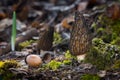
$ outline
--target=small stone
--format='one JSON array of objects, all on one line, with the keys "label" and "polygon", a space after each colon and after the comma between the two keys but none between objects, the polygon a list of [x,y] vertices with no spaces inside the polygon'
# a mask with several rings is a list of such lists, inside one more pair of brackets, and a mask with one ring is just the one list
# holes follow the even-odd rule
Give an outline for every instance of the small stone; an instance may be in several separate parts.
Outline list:
[{"label": "small stone", "polygon": [[86,69],[90,69],[94,66],[91,64],[87,63],[85,64],[81,64],[80,67],[81,68],[85,70]]},{"label": "small stone", "polygon": [[99,77],[105,77],[106,73],[106,71],[101,71],[97,73]]},{"label": "small stone", "polygon": [[37,67],[42,64],[42,60],[38,55],[32,54],[30,56],[29,54],[26,58],[26,63],[31,67]]}]

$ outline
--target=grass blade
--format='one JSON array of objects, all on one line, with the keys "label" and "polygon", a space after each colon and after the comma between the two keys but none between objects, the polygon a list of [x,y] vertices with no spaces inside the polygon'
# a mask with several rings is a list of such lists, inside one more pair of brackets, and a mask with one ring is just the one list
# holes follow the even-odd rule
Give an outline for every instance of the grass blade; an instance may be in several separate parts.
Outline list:
[{"label": "grass blade", "polygon": [[15,51],[15,45],[16,33],[16,12],[14,10],[13,15],[13,20],[12,29],[11,42],[11,50],[14,51]]}]

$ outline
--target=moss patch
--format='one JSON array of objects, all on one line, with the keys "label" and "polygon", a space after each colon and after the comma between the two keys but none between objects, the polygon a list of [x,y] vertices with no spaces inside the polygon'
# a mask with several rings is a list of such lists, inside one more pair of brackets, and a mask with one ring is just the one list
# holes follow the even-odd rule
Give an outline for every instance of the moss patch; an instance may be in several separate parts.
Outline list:
[{"label": "moss patch", "polygon": [[60,44],[58,43],[62,42],[62,38],[60,34],[56,32],[54,34],[54,39],[53,44]]},{"label": "moss patch", "polygon": [[46,68],[44,69],[49,68],[53,70],[57,70],[59,68],[61,68],[59,67],[63,64],[62,63],[58,61],[53,60],[51,61],[43,67],[45,67]]},{"label": "moss patch", "polygon": [[120,37],[118,37],[112,41],[111,44],[120,46]]},{"label": "moss patch", "polygon": [[28,41],[29,40],[25,41],[19,44],[19,48],[22,49],[28,46],[34,42],[36,42],[34,40],[30,40]]},{"label": "moss patch", "polygon": [[68,59],[78,59],[76,57],[71,54],[69,50],[67,50],[65,54],[65,58]]},{"label": "moss patch", "polygon": [[105,43],[109,43],[113,41],[115,39],[119,37],[120,37],[120,33],[119,35],[120,29],[120,20],[114,20],[110,19],[103,15],[100,15],[98,18],[98,20],[92,24],[92,26],[96,32],[97,33],[97,37],[102,39]]},{"label": "moss patch", "polygon": [[100,77],[96,75],[88,74],[84,74],[81,78],[80,80],[100,80]]},{"label": "moss patch", "polygon": [[49,69],[56,70],[60,68],[62,64],[63,65],[70,65],[72,63],[72,59],[76,59],[76,57],[70,54],[69,50],[68,49],[65,53],[65,59],[60,61],[52,60],[48,63],[44,65],[43,65],[41,69],[45,70],[43,69]]},{"label": "moss patch", "polygon": [[119,60],[120,60],[118,57],[119,55],[120,57],[120,20],[113,20],[109,18],[108,19],[105,15],[101,14],[98,18],[97,21],[92,24],[92,28],[93,28],[96,34],[96,39],[95,37],[92,41],[92,46],[90,52],[89,51],[86,57],[86,60],[85,61],[94,64],[92,65],[96,65],[97,68],[102,69],[108,69],[112,67],[112,65],[116,64],[116,61]]},{"label": "moss patch", "polygon": [[114,66],[113,64],[112,69],[120,69],[120,60],[116,60],[118,61],[115,61]]},{"label": "moss patch", "polygon": [[115,55],[120,55],[120,48],[118,46],[109,44],[108,43],[104,43],[102,39],[98,38],[94,38],[92,44],[93,42],[93,46],[88,54],[87,53],[86,60],[84,61],[91,63],[92,63],[92,64],[97,66],[97,68],[102,69],[109,69],[111,65],[112,67],[112,63],[113,65],[116,60],[117,60],[117,56]]},{"label": "moss patch", "polygon": [[68,65],[69,65],[73,62],[70,60],[65,60],[64,59],[63,64]]},{"label": "moss patch", "polygon": [[14,73],[13,75],[9,70],[10,68],[14,68],[18,67],[18,63],[14,60],[7,60],[5,61],[0,61],[0,74],[3,80],[9,80],[13,78],[14,77]]}]

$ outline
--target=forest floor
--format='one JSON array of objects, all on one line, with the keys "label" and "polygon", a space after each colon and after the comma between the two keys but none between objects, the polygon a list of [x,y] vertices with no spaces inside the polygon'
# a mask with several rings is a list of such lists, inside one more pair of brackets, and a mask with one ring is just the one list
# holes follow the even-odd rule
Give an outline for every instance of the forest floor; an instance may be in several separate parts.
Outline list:
[{"label": "forest floor", "polygon": [[[102,1],[96,0],[2,0],[0,3],[0,80],[120,80],[120,0],[100,0]],[[81,61],[77,59],[77,55],[72,55],[70,46],[71,36],[72,29],[77,26],[82,24],[83,28],[88,26],[88,30],[91,34],[87,34],[84,30],[81,33],[88,35],[88,37],[92,38],[89,50],[86,54],[85,59]],[[85,17],[85,22],[81,23],[83,19],[81,19],[80,24],[77,24],[76,14],[77,12],[81,13]],[[16,13],[16,28],[17,34],[12,34],[13,30],[12,28],[14,23],[14,19],[12,17],[14,10]],[[15,52],[13,49],[14,44],[11,44],[11,37],[16,35],[15,44]],[[31,59],[30,55],[35,56],[35,59]],[[83,43],[87,45],[87,42]],[[78,33],[78,37],[80,37],[79,35]],[[76,45],[72,45],[73,47]],[[77,41],[76,44],[77,46]]]}]

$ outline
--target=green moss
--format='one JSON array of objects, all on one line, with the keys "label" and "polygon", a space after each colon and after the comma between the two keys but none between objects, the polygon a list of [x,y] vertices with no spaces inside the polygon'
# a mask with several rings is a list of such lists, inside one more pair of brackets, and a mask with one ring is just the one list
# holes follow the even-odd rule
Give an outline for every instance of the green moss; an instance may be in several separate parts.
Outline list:
[{"label": "green moss", "polygon": [[117,34],[118,36],[120,32],[120,20],[115,20],[111,22],[110,26],[113,32]]},{"label": "green moss", "polygon": [[112,69],[120,69],[120,60],[117,60],[112,67]]},{"label": "green moss", "polygon": [[4,64],[4,62],[2,61],[0,61],[0,69]]},{"label": "green moss", "polygon": [[110,43],[111,42],[118,37],[120,37],[119,33],[120,31],[120,20],[114,20],[110,19],[103,15],[100,15],[98,18],[98,20],[92,24],[92,26],[96,32],[97,36],[97,37],[101,38],[104,42]]},{"label": "green moss", "polygon": [[71,54],[69,50],[67,50],[65,54],[65,58],[68,59],[76,59],[76,57]]},{"label": "green moss", "polygon": [[60,68],[60,67],[62,64],[63,63],[53,60],[44,66],[46,67],[44,68],[51,68],[49,69],[55,70],[59,68]]},{"label": "green moss", "polygon": [[118,45],[119,47],[120,43],[120,37],[118,37],[112,41],[111,44],[116,45]]},{"label": "green moss", "polygon": [[68,65],[69,65],[73,62],[70,60],[65,60],[64,59],[63,64]]},{"label": "green moss", "polygon": [[71,55],[68,56],[67,54],[67,58],[64,60],[60,62],[61,61],[52,60],[48,63],[42,66],[41,68],[42,70],[47,69],[57,70],[58,69],[62,66],[60,65],[69,65],[73,62],[72,61],[71,59],[75,58],[70,56]]},{"label": "green moss", "polygon": [[91,25],[92,28],[96,28],[97,26],[97,25],[94,21]]},{"label": "green moss", "polygon": [[14,60],[7,60],[5,61],[0,61],[0,75],[1,75],[3,80],[9,80],[15,75],[13,74],[9,71],[10,68],[14,68],[18,67],[18,63]]},{"label": "green moss", "polygon": [[105,45],[105,44],[102,39],[98,38],[94,38],[92,41],[92,44],[95,46],[100,45],[98,44],[104,45]]},{"label": "green moss", "polygon": [[52,60],[48,63],[44,65],[43,65],[41,69],[43,70],[46,69],[50,69],[54,70],[59,69],[61,65],[70,65],[72,63],[72,59],[76,59],[76,57],[70,54],[69,49],[67,52],[66,50],[65,56],[65,60],[63,60],[60,62],[61,61]]},{"label": "green moss", "polygon": [[54,32],[54,39],[53,44],[57,44],[61,42],[62,42],[62,38],[60,34],[56,32]]},{"label": "green moss", "polygon": [[100,77],[96,75],[88,74],[84,74],[81,78],[81,80],[100,80]]},{"label": "green moss", "polygon": [[120,20],[113,20],[109,18],[102,14],[101,16],[100,14],[96,22],[93,23],[92,26],[93,27],[96,34],[98,34],[95,36],[97,37],[93,39],[92,42],[92,46],[90,52],[87,54],[86,59],[85,61],[89,62],[95,65],[100,69],[106,69],[110,68],[113,64],[117,64],[115,62],[120,59],[115,58],[116,53],[118,55],[120,55]]},{"label": "green moss", "polygon": [[118,37],[120,37],[119,33],[120,31],[120,20],[112,20],[105,17],[106,18],[103,18],[105,23],[101,25],[106,26],[104,29],[105,34],[108,34],[106,35],[103,34],[101,37],[104,36],[104,38],[102,39],[104,39],[108,42],[110,42],[117,38]]},{"label": "green moss", "polygon": [[91,50],[91,54],[90,52],[86,57],[85,63],[86,62],[87,62],[91,63],[96,66],[96,67],[100,69],[104,69],[105,65],[105,63],[102,56],[100,54],[99,50],[96,48],[92,48]]},{"label": "green moss", "polygon": [[22,49],[26,47],[36,41],[32,40],[31,40],[27,41],[29,40],[25,41],[19,44],[19,48]]},{"label": "green moss", "polygon": [[112,63],[113,65],[116,60],[116,58],[112,56],[115,56],[116,54],[120,55],[119,52],[120,54],[120,50],[118,46],[109,44],[108,43],[104,43],[102,39],[98,38],[94,38],[96,39],[93,39],[93,43],[92,41],[93,45],[90,51],[87,55],[85,61],[94,64],[92,65],[96,65],[97,68],[102,69],[109,69],[110,67],[111,65],[112,67]]},{"label": "green moss", "polygon": [[0,73],[2,73],[3,72],[2,67],[4,66],[4,62],[2,61],[0,61]]},{"label": "green moss", "polygon": [[103,33],[105,29],[103,28],[99,28],[97,31],[98,34],[102,34]]}]

